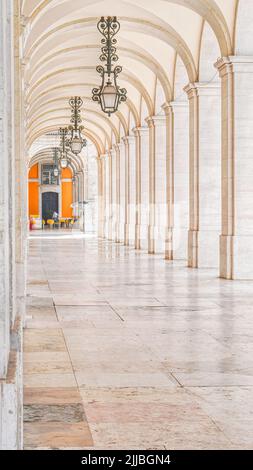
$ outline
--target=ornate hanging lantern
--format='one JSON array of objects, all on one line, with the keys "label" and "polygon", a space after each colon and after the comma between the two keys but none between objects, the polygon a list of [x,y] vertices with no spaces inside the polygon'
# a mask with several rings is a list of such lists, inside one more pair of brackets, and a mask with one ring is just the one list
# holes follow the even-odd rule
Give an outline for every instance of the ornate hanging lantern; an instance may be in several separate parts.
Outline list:
[{"label": "ornate hanging lantern", "polygon": [[59,161],[60,163],[61,168],[63,169],[67,168],[69,163],[69,159],[66,148],[67,144],[66,135],[67,137],[68,129],[66,128],[60,128],[59,131],[61,138],[61,156]]},{"label": "ornate hanging lantern", "polygon": [[102,45],[100,59],[102,62],[106,62],[106,66],[99,65],[96,69],[102,78],[102,83],[100,88],[94,88],[92,91],[93,96],[92,97],[93,101],[99,102],[101,106],[102,111],[110,116],[111,114],[116,112],[120,103],[126,101],[127,97],[127,90],[124,88],[120,88],[117,84],[117,78],[122,69],[122,67],[118,65],[113,68],[113,63],[118,61],[118,57],[115,46],[117,43],[115,36],[120,30],[120,24],[116,17],[101,17],[101,19],[98,23],[97,27],[99,31],[103,36],[101,43]]},{"label": "ornate hanging lantern", "polygon": [[54,150],[54,168],[53,172],[55,177],[58,178],[59,174],[58,159],[57,152],[58,154],[58,150],[56,147]]},{"label": "ornate hanging lantern", "polygon": [[71,136],[68,140],[67,143],[71,151],[77,156],[87,144],[87,140],[83,138],[81,133],[84,127],[79,125],[82,121],[81,116],[81,109],[83,102],[80,97],[72,97],[69,102],[72,109],[72,113],[71,122],[73,125],[69,126],[69,131],[71,132]]}]

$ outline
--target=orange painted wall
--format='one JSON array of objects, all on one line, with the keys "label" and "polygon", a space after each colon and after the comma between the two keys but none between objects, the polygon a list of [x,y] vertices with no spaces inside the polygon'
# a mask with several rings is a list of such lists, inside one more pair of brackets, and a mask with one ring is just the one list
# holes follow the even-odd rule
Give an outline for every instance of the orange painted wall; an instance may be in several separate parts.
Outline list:
[{"label": "orange painted wall", "polygon": [[37,163],[36,165],[32,165],[34,166],[30,169],[29,174],[29,179],[37,179],[39,176],[39,168]]},{"label": "orange painted wall", "polygon": [[[73,186],[72,181],[62,181],[62,217],[73,217],[73,211],[71,207],[73,200]],[[29,193],[29,216],[34,215],[42,215],[39,212],[39,182],[29,181],[28,185],[29,187],[28,191]],[[39,165],[37,164],[30,169],[29,174],[29,179],[39,179]],[[62,179],[72,179],[72,173],[71,169],[67,168],[62,170]]]},{"label": "orange painted wall", "polygon": [[29,216],[34,215],[39,215],[39,183],[37,182],[29,182]]},{"label": "orange painted wall", "polygon": [[70,168],[65,168],[67,169],[63,169],[62,172],[62,179],[71,179],[72,177],[72,172]]},{"label": "orange painted wall", "polygon": [[62,182],[62,217],[72,217],[73,213],[73,211],[71,207],[71,205],[73,201],[73,195],[72,190],[73,192],[73,187],[72,182]]}]

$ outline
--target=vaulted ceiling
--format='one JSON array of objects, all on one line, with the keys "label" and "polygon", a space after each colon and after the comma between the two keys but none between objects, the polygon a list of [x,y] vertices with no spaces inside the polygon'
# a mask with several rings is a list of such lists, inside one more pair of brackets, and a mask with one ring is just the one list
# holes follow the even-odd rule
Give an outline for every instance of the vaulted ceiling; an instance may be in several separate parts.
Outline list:
[{"label": "vaulted ceiling", "polygon": [[[238,0],[155,0],[102,0],[22,0],[22,11],[24,27],[23,43],[26,121],[26,141],[28,148],[41,136],[69,123],[71,113],[68,103],[70,96],[80,95],[84,102],[83,116],[86,136],[94,143],[99,153],[103,153],[122,137],[130,132],[133,127],[142,125],[146,117],[159,113],[163,102],[174,100],[177,92],[177,67],[184,71],[184,83],[199,81],[201,46],[205,24],[211,30],[213,39],[213,51],[221,56],[233,54],[234,46],[236,11]],[[100,85],[100,78],[96,71],[96,67],[99,63],[101,37],[96,26],[100,16],[117,16],[121,24],[121,29],[117,36],[118,46],[119,64],[123,66],[118,82],[121,87],[127,88],[128,94],[127,102],[120,105],[119,111],[110,118],[101,112],[99,105],[91,100],[92,87]]]}]

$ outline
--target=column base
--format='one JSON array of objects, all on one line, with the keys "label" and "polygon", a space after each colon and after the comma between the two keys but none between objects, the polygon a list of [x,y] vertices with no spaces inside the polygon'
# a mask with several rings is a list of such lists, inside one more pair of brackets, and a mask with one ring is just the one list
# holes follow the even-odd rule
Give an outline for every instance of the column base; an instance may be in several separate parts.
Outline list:
[{"label": "column base", "polygon": [[141,250],[140,249],[144,250],[148,250],[148,225],[144,225],[142,224],[140,225],[136,225],[135,228],[135,249]]},{"label": "column base", "polygon": [[136,250],[140,250],[141,249],[140,234],[140,225],[136,224],[135,227],[135,248]]},{"label": "column base", "polygon": [[114,238],[115,243],[120,243],[120,228],[119,223],[115,223]]},{"label": "column base", "polygon": [[129,246],[135,246],[135,224],[129,224],[128,227],[128,242]]},{"label": "column base", "polygon": [[119,225],[119,242],[124,244],[125,238],[125,224],[121,223]]},{"label": "column base", "polygon": [[171,261],[174,259],[173,246],[173,229],[172,227],[170,228],[166,228],[165,235],[165,260],[167,260]]},{"label": "column base", "polygon": [[199,231],[188,231],[188,267],[195,268],[219,268],[219,232],[215,230],[201,230]]},{"label": "column base", "polygon": [[148,253],[150,254],[154,254],[155,252],[155,226],[151,225],[149,225],[148,228]]},{"label": "column base", "polygon": [[11,334],[11,349],[9,357],[9,362],[7,376],[5,379],[0,379],[0,428],[2,431],[0,434],[0,450],[22,450],[23,446],[23,388],[22,379],[23,375],[22,368],[22,322],[20,317],[15,323],[14,329]]},{"label": "column base", "polygon": [[253,280],[253,236],[230,236],[220,235],[220,277],[229,280]]},{"label": "column base", "polygon": [[125,224],[124,227],[124,244],[125,246],[129,246],[129,224]]},{"label": "column base", "polygon": [[198,268],[198,231],[190,230],[188,232],[188,267],[193,268]]},{"label": "column base", "polygon": [[164,254],[165,252],[165,235],[167,231],[165,227],[164,226],[150,225],[148,227],[148,253],[151,254]]}]

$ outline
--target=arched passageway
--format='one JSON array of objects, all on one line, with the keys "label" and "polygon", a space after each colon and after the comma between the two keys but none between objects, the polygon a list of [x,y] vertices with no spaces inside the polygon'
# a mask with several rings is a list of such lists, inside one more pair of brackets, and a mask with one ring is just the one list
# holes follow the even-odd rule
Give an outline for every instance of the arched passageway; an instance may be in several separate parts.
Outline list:
[{"label": "arched passageway", "polygon": [[[227,405],[226,387],[231,387],[231,403],[236,404],[238,387],[248,403],[248,390],[239,387],[252,387],[252,375],[246,353],[250,349],[244,336],[251,331],[250,304],[252,300],[253,260],[252,147],[253,97],[251,87],[253,66],[252,27],[253,3],[248,0],[124,0],[3,0],[0,4],[0,152],[0,241],[1,259],[0,286],[3,293],[0,311],[0,448],[22,448],[22,428],[22,339],[25,326],[24,366],[25,382],[25,447],[123,446],[150,448],[155,446],[224,447],[252,445],[237,414],[224,416]],[[92,90],[101,81],[96,69],[99,62],[101,39],[96,26],[100,16],[114,13],[122,26],[117,36],[117,52],[122,69],[117,80],[127,91],[127,100],[109,117],[92,98]],[[69,98],[81,97],[82,138],[87,138],[87,146],[78,154],[69,151],[68,167],[55,172],[55,153],[59,146],[59,129],[70,125],[71,113]],[[178,441],[166,422],[174,406],[178,411],[174,424]],[[154,402],[158,407],[158,433],[151,425]],[[182,428],[195,421],[187,430],[193,436],[191,442],[185,443]],[[60,429],[66,421],[72,441]],[[54,419],[50,420],[48,410],[51,406]],[[221,432],[212,426],[216,421]],[[117,415],[118,403],[123,411]],[[9,433],[3,433],[3,422]],[[251,421],[246,432],[252,431]]]}]

